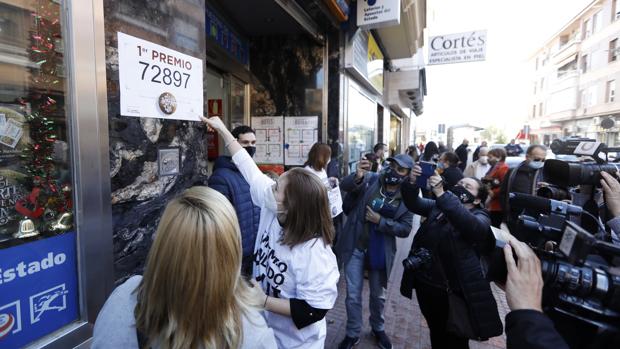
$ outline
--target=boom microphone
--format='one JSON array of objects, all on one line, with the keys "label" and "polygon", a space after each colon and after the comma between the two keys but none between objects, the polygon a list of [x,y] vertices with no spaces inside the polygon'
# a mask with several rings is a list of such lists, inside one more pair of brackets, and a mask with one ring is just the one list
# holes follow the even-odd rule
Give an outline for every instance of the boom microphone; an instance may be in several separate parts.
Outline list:
[{"label": "boom microphone", "polygon": [[578,215],[582,213],[582,208],[565,202],[521,193],[510,193],[509,198],[510,206],[530,209],[534,211],[546,214],[571,214]]}]

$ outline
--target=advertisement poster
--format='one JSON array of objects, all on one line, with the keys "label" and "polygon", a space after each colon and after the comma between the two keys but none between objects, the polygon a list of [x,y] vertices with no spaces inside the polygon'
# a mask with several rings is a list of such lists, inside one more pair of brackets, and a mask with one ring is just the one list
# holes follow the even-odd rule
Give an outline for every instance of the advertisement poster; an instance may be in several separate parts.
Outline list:
[{"label": "advertisement poster", "polygon": [[379,94],[383,94],[384,65],[383,67],[384,56],[379,47],[373,35],[368,31],[362,30],[358,30],[349,41],[345,51],[345,68],[373,88]]},{"label": "advertisement poster", "polygon": [[299,117],[286,117],[284,127],[286,131],[285,138],[285,156],[284,163],[288,166],[301,166],[306,162],[310,149],[314,143],[318,141],[318,116],[301,116]]},{"label": "advertisement poster", "polygon": [[0,250],[0,348],[20,348],[31,342],[51,333],[77,319],[79,315],[76,248],[76,234],[72,232],[61,235],[32,242],[18,246]]},{"label": "advertisement poster", "polygon": [[183,54],[160,45],[118,32],[119,78],[119,83],[121,95],[121,115],[127,116],[199,121],[203,113],[203,64],[202,60]]},{"label": "advertisement poster", "polygon": [[256,152],[254,159],[257,164],[281,164],[284,162],[283,147],[283,140],[284,118],[281,116],[265,116],[261,117],[252,117],[251,120],[252,127],[256,133]]}]

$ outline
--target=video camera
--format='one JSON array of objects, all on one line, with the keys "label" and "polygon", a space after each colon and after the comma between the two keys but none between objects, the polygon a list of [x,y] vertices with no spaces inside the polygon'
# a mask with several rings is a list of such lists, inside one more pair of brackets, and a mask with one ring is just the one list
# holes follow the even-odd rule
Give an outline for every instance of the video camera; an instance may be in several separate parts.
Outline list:
[{"label": "video camera", "polygon": [[[564,140],[555,140],[550,146],[555,155],[574,155],[585,157],[573,162],[551,159],[544,162],[542,181],[549,184],[537,191],[537,195],[509,193],[510,207],[519,209],[520,215],[512,233],[516,238],[529,244],[540,258],[545,286],[544,308],[592,325],[603,331],[620,333],[620,246],[612,243],[611,232],[606,231],[604,225],[605,207],[600,194],[600,173],[604,171],[616,176],[620,169],[620,163],[609,162],[609,153],[618,152],[620,148],[611,148],[595,140],[583,138],[571,138]],[[579,194],[581,200],[575,200]]]}]

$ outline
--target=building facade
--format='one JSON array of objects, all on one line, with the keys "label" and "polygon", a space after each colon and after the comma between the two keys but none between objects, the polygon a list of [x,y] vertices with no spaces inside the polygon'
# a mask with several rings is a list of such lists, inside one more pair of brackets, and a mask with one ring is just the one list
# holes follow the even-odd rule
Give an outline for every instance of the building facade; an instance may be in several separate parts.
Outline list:
[{"label": "building facade", "polygon": [[[421,112],[425,87],[423,67],[411,65],[405,72],[411,84],[395,84],[390,77],[403,81],[391,61],[415,56],[421,46],[426,15],[425,0],[398,1],[399,23],[386,26],[357,25],[355,15],[358,2],[339,0],[177,0],[157,1],[127,0],[0,0],[0,348],[69,348],[87,346],[97,314],[114,287],[132,275],[142,273],[160,216],[168,200],[191,186],[207,184],[216,156],[225,155],[224,147],[193,114],[197,104],[206,116],[221,116],[230,128],[242,124],[253,125],[261,135],[260,162],[267,169],[283,170],[302,164],[311,145],[317,141],[329,143],[344,175],[377,142],[389,143],[395,153],[405,150],[409,138],[410,118]],[[402,98],[388,98],[391,92]]]},{"label": "building facade", "polygon": [[620,47],[618,41],[620,37],[620,4],[618,0],[598,0],[591,3],[568,23],[532,56],[529,63],[532,74],[530,99],[528,104],[529,136],[532,143],[550,144],[554,139],[571,136],[589,137],[613,146],[619,144],[620,101],[616,96],[617,82],[620,82]]}]

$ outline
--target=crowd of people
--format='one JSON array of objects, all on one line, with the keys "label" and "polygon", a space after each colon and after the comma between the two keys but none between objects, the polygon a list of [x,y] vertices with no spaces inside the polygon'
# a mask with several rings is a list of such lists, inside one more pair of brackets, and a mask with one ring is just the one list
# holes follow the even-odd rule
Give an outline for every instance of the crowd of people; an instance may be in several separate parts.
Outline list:
[{"label": "crowd of people", "polygon": [[[332,157],[330,145],[319,143],[313,144],[304,167],[292,168],[280,175],[262,172],[252,158],[256,150],[256,135],[249,126],[240,126],[230,132],[217,116],[202,121],[219,134],[229,155],[217,158],[208,186],[191,187],[167,204],[147,259],[144,275],[131,277],[113,291],[100,313],[94,327],[93,348],[324,348],[327,328],[325,317],[337,300],[339,279],[343,275],[346,286],[346,334],[338,348],[354,348],[363,332],[362,299],[365,276],[369,289],[370,326],[379,348],[393,348],[385,327],[384,311],[387,284],[395,261],[397,239],[411,235],[414,214],[425,217],[415,234],[402,274],[400,293],[407,298],[415,297],[429,326],[432,348],[469,348],[469,340],[485,340],[502,334],[504,329],[481,257],[496,250],[496,238],[490,226],[511,228],[519,211],[508,204],[507,192],[533,193],[541,181],[540,172],[547,152],[543,145],[530,146],[522,163],[510,170],[505,157],[523,150],[513,143],[503,148],[488,149],[485,142],[475,150],[470,163],[467,139],[453,153],[434,141],[420,147],[410,146],[405,154],[388,154],[388,146],[380,142],[358,162],[355,172],[341,179],[329,164]],[[568,348],[542,310],[542,278],[540,262],[529,246],[502,230],[507,274],[503,287],[511,311],[504,320],[508,348]],[[620,217],[620,182],[608,174],[603,176],[605,195],[613,198],[612,211]],[[619,217],[614,227],[620,229]]]}]

